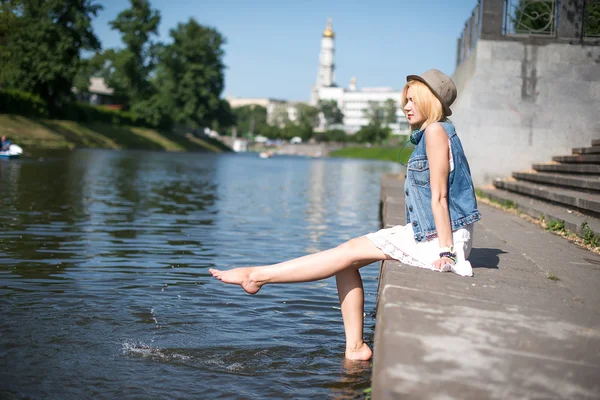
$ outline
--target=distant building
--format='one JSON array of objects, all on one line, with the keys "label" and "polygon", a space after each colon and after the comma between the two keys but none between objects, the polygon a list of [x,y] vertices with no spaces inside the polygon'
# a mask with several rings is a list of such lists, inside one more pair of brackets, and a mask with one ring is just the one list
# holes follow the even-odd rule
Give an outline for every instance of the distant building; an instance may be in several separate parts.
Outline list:
[{"label": "distant building", "polygon": [[227,96],[226,99],[232,108],[255,105],[264,107],[267,111],[267,123],[271,125],[282,125],[286,118],[293,123],[297,118],[297,110],[295,106],[296,102],[290,102],[283,100],[268,98],[244,98]]},{"label": "distant building", "polygon": [[90,85],[87,93],[78,93],[77,96],[78,100],[93,105],[101,105],[111,108],[120,109],[124,106],[120,104],[116,104],[114,97],[114,90],[106,85],[104,78],[98,77],[92,77],[90,80]]},{"label": "distant building", "polygon": [[383,103],[390,98],[397,103],[397,122],[389,126],[395,134],[407,133],[409,129],[408,121],[401,109],[401,91],[395,91],[391,88],[365,88],[357,91],[356,78],[352,78],[348,88],[337,87],[334,82],[335,65],[334,60],[334,41],[335,35],[332,29],[331,19],[329,19],[327,26],[322,36],[317,79],[312,89],[310,104],[316,106],[319,100],[333,100],[337,102],[339,109],[344,113],[343,128],[347,133],[353,133],[357,131],[363,126],[368,125],[369,121],[364,115],[370,106],[369,102]]}]

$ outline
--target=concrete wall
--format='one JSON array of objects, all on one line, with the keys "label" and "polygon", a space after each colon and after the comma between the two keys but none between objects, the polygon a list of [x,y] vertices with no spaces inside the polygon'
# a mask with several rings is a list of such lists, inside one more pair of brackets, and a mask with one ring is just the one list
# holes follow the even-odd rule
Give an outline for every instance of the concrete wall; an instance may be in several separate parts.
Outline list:
[{"label": "concrete wall", "polygon": [[455,124],[470,163],[475,185],[489,184],[495,177],[508,177],[513,171],[531,168],[532,163],[550,161],[552,156],[571,154],[571,148],[590,146],[591,139],[600,138],[600,47],[554,43],[542,45],[529,44],[517,41],[501,41],[480,39],[468,58],[458,67],[453,77],[459,91],[451,119]]}]

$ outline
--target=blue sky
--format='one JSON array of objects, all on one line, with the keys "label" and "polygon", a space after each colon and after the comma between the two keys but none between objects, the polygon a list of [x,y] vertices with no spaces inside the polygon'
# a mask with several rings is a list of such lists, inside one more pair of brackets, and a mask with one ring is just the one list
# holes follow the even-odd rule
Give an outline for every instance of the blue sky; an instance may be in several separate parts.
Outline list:
[{"label": "blue sky", "polygon": [[[202,24],[215,28],[228,39],[225,46],[226,86],[222,96],[251,97],[267,97],[290,100],[308,101],[312,84],[316,81],[321,36],[329,16],[333,21],[335,35],[335,82],[340,86],[347,86],[352,76],[356,76],[358,88],[380,86],[402,88],[407,74],[420,74],[429,68],[437,68],[450,75],[455,71],[456,41],[478,0],[373,0],[369,1],[341,0],[278,0],[151,0],[152,7],[161,11],[160,40],[168,43],[170,29],[192,17]],[[120,11],[129,6],[129,0],[97,0],[104,8],[94,21],[94,29],[104,48],[121,47],[119,34],[111,30],[108,24]]]}]

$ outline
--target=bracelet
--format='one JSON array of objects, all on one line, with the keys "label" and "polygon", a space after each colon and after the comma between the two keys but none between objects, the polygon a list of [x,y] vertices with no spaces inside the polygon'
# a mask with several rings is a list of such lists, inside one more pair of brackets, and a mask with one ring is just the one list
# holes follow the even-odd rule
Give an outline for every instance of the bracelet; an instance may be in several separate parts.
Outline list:
[{"label": "bracelet", "polygon": [[445,257],[449,259],[455,263],[456,263],[456,253],[448,252],[443,252],[439,254],[440,259]]}]

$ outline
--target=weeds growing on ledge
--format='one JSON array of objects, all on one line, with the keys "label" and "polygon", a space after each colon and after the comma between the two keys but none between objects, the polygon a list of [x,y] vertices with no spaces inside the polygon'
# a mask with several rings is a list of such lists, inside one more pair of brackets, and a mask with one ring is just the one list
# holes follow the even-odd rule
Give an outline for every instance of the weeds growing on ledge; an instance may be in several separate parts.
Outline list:
[{"label": "weeds growing on ledge", "polygon": [[[532,217],[518,208],[518,204],[510,200],[502,201],[498,201],[489,197],[480,189],[475,190],[478,201],[501,210],[512,213],[532,223],[539,225],[545,230],[564,237],[570,241],[596,254],[600,254],[600,234],[593,231],[589,226],[587,222],[582,223],[579,234],[566,229],[564,221],[555,219],[548,220],[542,215],[537,218]],[[549,279],[555,280],[549,277]]]}]

